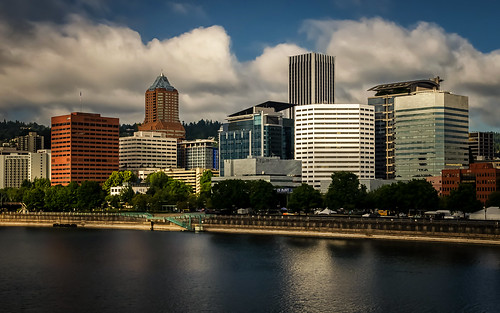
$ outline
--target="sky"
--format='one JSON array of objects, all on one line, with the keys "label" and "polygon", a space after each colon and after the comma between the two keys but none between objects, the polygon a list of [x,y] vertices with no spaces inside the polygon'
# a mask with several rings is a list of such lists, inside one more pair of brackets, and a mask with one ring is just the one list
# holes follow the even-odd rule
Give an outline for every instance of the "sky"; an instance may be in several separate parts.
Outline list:
[{"label": "sky", "polygon": [[0,5],[0,119],[15,120],[50,125],[50,117],[77,111],[99,113],[103,116],[119,117],[121,123],[143,122],[144,118],[144,93],[160,73],[164,73],[180,95],[180,120],[190,122],[205,119],[223,121],[227,115],[269,100],[287,102],[287,56],[309,52],[325,53],[336,57],[335,102],[340,103],[367,103],[367,97],[373,95],[368,89],[378,84],[441,77],[443,90],[469,97],[470,131],[500,131],[500,42],[498,38],[500,3],[492,0],[462,1],[331,0],[303,1],[260,0],[248,1],[213,0],[197,1],[108,0],[1,0]]}]

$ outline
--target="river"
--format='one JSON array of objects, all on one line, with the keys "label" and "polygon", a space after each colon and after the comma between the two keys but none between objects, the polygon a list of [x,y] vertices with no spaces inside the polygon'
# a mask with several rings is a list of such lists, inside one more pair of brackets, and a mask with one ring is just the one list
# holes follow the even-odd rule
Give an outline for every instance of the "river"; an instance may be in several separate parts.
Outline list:
[{"label": "river", "polygon": [[500,250],[498,246],[366,240],[341,240],[258,235],[119,230],[0,227],[0,271],[0,312],[498,312],[500,307]]}]

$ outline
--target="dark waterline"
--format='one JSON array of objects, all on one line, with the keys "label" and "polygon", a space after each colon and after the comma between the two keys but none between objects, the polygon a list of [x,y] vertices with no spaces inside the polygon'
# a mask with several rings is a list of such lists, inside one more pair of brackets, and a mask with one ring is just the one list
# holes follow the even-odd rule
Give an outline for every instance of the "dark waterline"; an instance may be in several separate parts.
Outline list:
[{"label": "dark waterline", "polygon": [[0,294],[0,312],[498,312],[500,308],[500,247],[490,246],[363,240],[340,240],[273,236],[112,230],[30,228],[0,227],[0,269],[1,273]]}]

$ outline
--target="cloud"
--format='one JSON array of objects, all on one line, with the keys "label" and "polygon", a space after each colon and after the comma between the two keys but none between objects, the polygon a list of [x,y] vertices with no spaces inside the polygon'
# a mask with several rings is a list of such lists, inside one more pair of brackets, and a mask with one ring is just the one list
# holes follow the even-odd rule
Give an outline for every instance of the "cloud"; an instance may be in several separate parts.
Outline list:
[{"label": "cloud", "polygon": [[[196,121],[202,118],[223,121],[227,115],[267,100],[287,101],[287,56],[308,52],[305,48],[292,43],[286,43],[265,47],[260,55],[251,61],[240,62],[231,49],[231,39],[222,26],[200,27],[175,37],[162,40],[155,39],[144,43],[139,33],[125,26],[93,22],[79,15],[71,15],[63,25],[41,22],[28,24],[31,30],[27,36],[12,36],[13,29],[9,23],[0,23],[0,118],[34,121],[48,125],[51,116],[81,110],[119,117],[122,123],[142,122],[144,118],[144,93],[162,70],[180,93],[180,119],[186,121]],[[336,102],[355,102],[366,103],[366,98],[373,93],[365,91],[376,84],[434,77],[438,75],[445,79],[442,85],[443,89],[469,96],[472,129],[498,129],[496,118],[500,113],[498,102],[500,95],[500,51],[494,51],[486,54],[478,51],[465,38],[447,32],[437,25],[423,22],[407,28],[380,18],[355,20],[307,20],[301,29],[315,45],[316,51],[336,55]],[[81,105],[79,95],[81,90],[83,95]]]},{"label": "cloud", "polygon": [[474,48],[467,39],[453,33],[448,33],[436,24],[421,22],[410,28],[406,28],[392,22],[379,18],[356,20],[310,20],[305,22],[302,28],[310,40],[316,43],[318,50],[336,56],[336,101],[340,102],[347,101],[366,102],[366,97],[373,94],[365,91],[376,84],[431,78],[437,75],[443,78],[442,89],[458,94],[469,96],[470,113],[473,118],[470,124],[470,129],[491,129],[499,127],[496,116],[500,116],[500,108],[498,104],[500,97],[500,50],[483,53]]},{"label": "cloud", "polygon": [[190,4],[185,3],[169,2],[168,4],[171,9],[178,14],[183,15],[195,15],[199,17],[206,17],[207,15],[201,6]]},{"label": "cloud", "polygon": [[[286,53],[303,50],[292,45],[285,45],[271,48],[254,62],[240,63],[231,50],[231,41],[225,30],[219,26],[195,29],[182,35],[164,40],[154,39],[144,44],[138,33],[126,27],[109,24],[95,23],[74,14],[66,24],[60,25],[49,23],[33,23],[30,37],[9,38],[10,28],[5,24],[0,24],[0,39],[3,43],[0,53],[0,118],[30,120],[48,125],[51,116],[80,110],[100,113],[106,116],[118,116],[122,123],[142,122],[144,115],[144,92],[162,70],[180,93],[180,118],[185,121],[194,121],[205,118],[222,121],[228,114],[267,100],[286,100],[286,62]],[[266,68],[277,59],[284,68]],[[80,103],[80,90],[83,96]]]}]

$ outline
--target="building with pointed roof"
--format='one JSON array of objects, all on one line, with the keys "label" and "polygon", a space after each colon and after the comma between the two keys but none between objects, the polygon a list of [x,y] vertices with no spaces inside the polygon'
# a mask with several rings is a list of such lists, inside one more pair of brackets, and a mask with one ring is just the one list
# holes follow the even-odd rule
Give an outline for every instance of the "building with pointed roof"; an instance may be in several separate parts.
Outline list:
[{"label": "building with pointed roof", "polygon": [[145,97],[145,119],[143,124],[139,128],[140,131],[154,131],[166,133],[166,137],[181,139],[185,138],[185,130],[180,121],[179,116],[179,96],[178,92],[170,83],[165,75],[161,73],[150,87],[146,90]]}]

